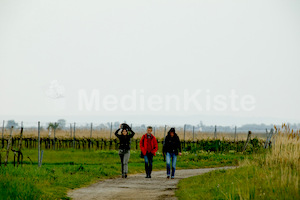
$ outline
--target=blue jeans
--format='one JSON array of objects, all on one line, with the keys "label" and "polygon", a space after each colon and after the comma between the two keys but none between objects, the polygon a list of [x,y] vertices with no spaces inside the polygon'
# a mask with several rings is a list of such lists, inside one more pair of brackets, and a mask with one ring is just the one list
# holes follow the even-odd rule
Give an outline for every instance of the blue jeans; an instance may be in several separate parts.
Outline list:
[{"label": "blue jeans", "polygon": [[171,176],[173,179],[175,175],[176,163],[177,157],[175,153],[171,153],[167,152],[166,154],[166,158],[167,172],[167,176],[170,176],[170,169],[171,157],[172,159],[172,172]]},{"label": "blue jeans", "polygon": [[145,168],[146,174],[147,176],[151,175],[152,170],[153,154],[147,152],[145,156],[144,155],[145,164]]}]

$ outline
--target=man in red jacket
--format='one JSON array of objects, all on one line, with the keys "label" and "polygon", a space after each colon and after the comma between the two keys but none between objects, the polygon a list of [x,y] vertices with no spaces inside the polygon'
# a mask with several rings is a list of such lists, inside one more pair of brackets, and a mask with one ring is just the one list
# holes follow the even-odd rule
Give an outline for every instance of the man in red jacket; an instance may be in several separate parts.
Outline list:
[{"label": "man in red jacket", "polygon": [[143,135],[140,141],[140,147],[143,157],[144,155],[145,165],[146,177],[144,178],[151,178],[152,166],[153,156],[155,156],[158,149],[158,146],[157,141],[154,135],[152,135],[152,128],[153,127],[149,126],[147,128],[147,133]]}]

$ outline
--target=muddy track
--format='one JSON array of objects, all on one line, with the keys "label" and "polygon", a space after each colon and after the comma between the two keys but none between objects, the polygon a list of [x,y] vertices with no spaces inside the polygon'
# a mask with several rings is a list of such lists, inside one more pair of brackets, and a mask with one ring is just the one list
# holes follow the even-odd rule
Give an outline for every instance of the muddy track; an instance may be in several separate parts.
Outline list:
[{"label": "muddy track", "polygon": [[234,167],[222,167],[218,168],[206,168],[196,169],[176,170],[176,175],[175,179],[166,179],[166,171],[156,171],[152,172],[152,179],[145,179],[145,174],[141,174],[129,175],[127,179],[117,178],[104,180],[84,188],[76,189],[68,192],[68,196],[76,200],[90,199],[97,200],[128,199],[158,200],[163,199],[177,199],[175,196],[175,191],[177,187],[179,180],[185,178],[202,174],[213,170],[233,168]]}]

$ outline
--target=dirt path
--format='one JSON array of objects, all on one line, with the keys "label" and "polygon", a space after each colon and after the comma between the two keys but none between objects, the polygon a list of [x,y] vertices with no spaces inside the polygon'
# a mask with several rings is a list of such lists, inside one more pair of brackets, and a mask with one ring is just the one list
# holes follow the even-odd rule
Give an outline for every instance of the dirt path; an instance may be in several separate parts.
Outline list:
[{"label": "dirt path", "polygon": [[141,199],[145,200],[170,199],[177,199],[175,196],[175,190],[180,179],[198,175],[214,170],[219,169],[223,169],[234,168],[232,167],[223,167],[219,168],[206,168],[196,169],[176,170],[176,175],[175,179],[166,179],[166,171],[156,171],[152,172],[152,179],[145,179],[145,174],[141,174],[129,175],[127,179],[118,178],[112,179],[108,179],[91,185],[87,187],[73,190],[68,193],[68,196],[76,200],[91,199],[96,200],[127,199]]}]

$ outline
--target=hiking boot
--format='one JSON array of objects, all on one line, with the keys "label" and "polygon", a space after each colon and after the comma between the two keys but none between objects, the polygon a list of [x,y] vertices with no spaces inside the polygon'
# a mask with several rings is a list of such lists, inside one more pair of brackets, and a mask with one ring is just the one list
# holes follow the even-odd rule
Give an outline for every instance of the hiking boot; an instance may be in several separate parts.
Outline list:
[{"label": "hiking boot", "polygon": [[170,176],[167,176],[167,179],[170,179]]}]

